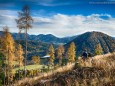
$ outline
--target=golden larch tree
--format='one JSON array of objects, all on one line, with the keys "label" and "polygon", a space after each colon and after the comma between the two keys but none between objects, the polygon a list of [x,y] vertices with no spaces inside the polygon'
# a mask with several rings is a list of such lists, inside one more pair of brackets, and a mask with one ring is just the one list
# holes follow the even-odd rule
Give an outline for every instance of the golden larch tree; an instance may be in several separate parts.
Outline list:
[{"label": "golden larch tree", "polygon": [[24,56],[23,57],[24,52],[21,44],[18,44],[16,51],[16,59],[19,64],[19,67],[23,66],[23,62]]},{"label": "golden larch tree", "polygon": [[75,62],[76,54],[76,47],[73,41],[70,45],[70,46],[67,51],[66,54],[66,56],[68,60],[68,62]]},{"label": "golden larch tree", "polygon": [[2,39],[2,50],[4,51],[6,59],[8,63],[8,66],[11,67],[13,66],[14,56],[15,47],[15,43],[13,38],[11,34],[9,33],[8,28],[6,25],[3,29],[4,30],[3,33],[1,41]]},{"label": "golden larch tree", "polygon": [[32,60],[34,63],[35,64],[39,64],[40,62],[40,56],[34,56],[33,55]]},{"label": "golden larch tree", "polygon": [[59,63],[61,66],[62,62],[63,55],[64,53],[64,49],[63,45],[59,45],[59,47],[57,49],[57,58],[59,59]]},{"label": "golden larch tree", "polygon": [[5,60],[5,66],[4,71],[5,69],[4,73],[5,71],[5,79],[7,76],[7,80],[9,86],[10,77],[9,77],[11,73],[10,73],[13,67],[13,62],[14,64],[13,60],[14,62],[14,55],[15,47],[15,43],[13,38],[9,32],[8,28],[9,29],[6,25],[4,28],[3,26],[3,32],[1,40],[1,46],[2,44],[1,48],[3,53],[4,53],[5,58],[6,62]]},{"label": "golden larch tree", "polygon": [[97,44],[95,48],[95,55],[99,55],[103,54],[103,50],[100,44]]},{"label": "golden larch tree", "polygon": [[50,57],[49,61],[50,65],[54,65],[54,61],[55,57],[54,55],[55,51],[53,45],[51,44],[49,48],[49,53]]},{"label": "golden larch tree", "polygon": [[[22,31],[20,30],[25,30],[25,52],[24,65],[24,70],[27,70],[25,68],[26,64],[27,60],[26,62],[27,56],[27,32],[31,27],[32,29],[32,25],[33,19],[30,15],[30,10],[29,6],[25,5],[22,9],[21,13],[20,11],[19,13],[18,11],[19,17],[20,18],[16,19],[17,27],[18,27],[20,32]],[[26,71],[25,73],[25,78],[26,76]]]}]

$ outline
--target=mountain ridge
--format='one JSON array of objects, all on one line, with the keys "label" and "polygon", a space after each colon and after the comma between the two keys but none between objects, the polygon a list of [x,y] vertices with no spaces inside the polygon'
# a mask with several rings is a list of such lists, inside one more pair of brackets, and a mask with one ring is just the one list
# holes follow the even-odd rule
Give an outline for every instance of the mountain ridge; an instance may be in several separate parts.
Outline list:
[{"label": "mountain ridge", "polygon": [[112,37],[104,33],[100,32],[92,31],[94,32],[87,32],[80,35],[71,41],[69,43],[65,44],[65,47],[69,46],[71,42],[74,42],[76,46],[77,52],[76,53],[77,55],[81,55],[85,48],[88,52],[90,52],[94,54],[96,45],[99,44],[100,44],[102,48],[104,53],[113,52],[115,51],[115,39]]},{"label": "mountain ridge", "polygon": [[[32,40],[37,41],[49,43],[59,44],[63,44],[67,43],[77,37],[77,35],[69,37],[65,37],[61,38],[55,36],[51,34],[45,34],[47,35],[43,34],[35,35],[31,35],[27,34],[28,40],[34,41]],[[24,39],[25,35],[24,33],[17,34],[19,33],[11,33],[14,39],[17,40],[24,40],[25,38]],[[1,35],[1,31],[0,33]]]}]

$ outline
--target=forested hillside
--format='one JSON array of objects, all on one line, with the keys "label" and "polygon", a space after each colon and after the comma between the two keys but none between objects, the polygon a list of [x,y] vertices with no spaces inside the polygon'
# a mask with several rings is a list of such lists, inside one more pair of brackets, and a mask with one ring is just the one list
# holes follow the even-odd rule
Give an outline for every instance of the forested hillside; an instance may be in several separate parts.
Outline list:
[{"label": "forested hillside", "polygon": [[[41,56],[41,57],[47,54],[49,46],[50,46],[50,44],[45,42],[33,41],[29,40],[28,43],[28,49],[27,47],[28,53],[28,58],[26,59],[31,60],[32,58],[32,56]],[[25,41],[23,40],[18,41],[20,40],[16,40],[16,44],[17,43],[21,44],[24,50],[25,50]],[[57,46],[58,45],[54,45],[55,49]]]},{"label": "forested hillside", "polygon": [[106,34],[99,32],[94,32],[96,31],[92,32],[87,32],[83,34],[80,35],[73,40],[64,46],[67,47],[68,47],[68,45],[72,42],[74,42],[76,46],[76,51],[77,49],[76,54],[78,56],[82,54],[84,50],[86,50],[91,53],[94,54],[95,52],[96,45],[98,44],[102,47],[103,53],[114,52],[115,50],[115,39],[114,39]]}]

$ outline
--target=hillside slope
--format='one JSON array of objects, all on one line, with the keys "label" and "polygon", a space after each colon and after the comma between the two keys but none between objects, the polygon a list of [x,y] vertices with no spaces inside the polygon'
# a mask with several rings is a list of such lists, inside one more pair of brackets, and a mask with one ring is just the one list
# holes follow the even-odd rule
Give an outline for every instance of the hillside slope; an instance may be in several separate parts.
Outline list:
[{"label": "hillside slope", "polygon": [[17,86],[26,86],[24,85],[31,86],[115,86],[115,53],[108,53],[108,54],[96,56],[94,58],[90,58],[86,61],[84,61],[81,59],[79,59],[75,65],[73,65],[74,63],[71,64],[71,63],[63,67],[60,67],[53,71],[45,73],[43,73],[36,77],[32,78],[27,78],[24,80],[19,81]]},{"label": "hillside slope", "polygon": [[[40,56],[41,57],[47,54],[48,49],[50,45],[50,43],[43,42],[35,41],[28,40],[28,44],[27,42],[28,48],[27,46],[28,54],[28,58],[26,59],[31,60],[32,56]],[[25,50],[25,40],[15,40],[17,44],[21,44],[24,50]],[[54,45],[54,48],[58,46],[56,45]]]},{"label": "hillside slope", "polygon": [[77,55],[81,55],[84,49],[87,49],[87,51],[93,53],[94,55],[95,47],[97,44],[100,44],[102,48],[104,53],[113,52],[115,51],[115,39],[114,39],[111,37],[103,33],[99,32],[96,32],[92,31],[94,32],[87,32],[81,35],[80,35],[70,42],[65,45],[65,47],[68,47],[71,42],[74,42],[76,46],[77,52],[76,53]]}]

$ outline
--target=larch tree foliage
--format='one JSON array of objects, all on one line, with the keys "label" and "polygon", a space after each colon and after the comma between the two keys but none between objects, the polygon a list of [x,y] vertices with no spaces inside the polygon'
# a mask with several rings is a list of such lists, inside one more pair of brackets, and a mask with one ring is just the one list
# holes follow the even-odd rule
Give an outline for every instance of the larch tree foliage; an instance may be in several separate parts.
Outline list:
[{"label": "larch tree foliage", "polygon": [[0,86],[2,86],[5,81],[5,72],[6,74],[5,67],[5,57],[1,48],[2,44],[1,46],[1,37],[0,39]]},{"label": "larch tree foliage", "polygon": [[[25,47],[26,45],[25,52],[24,65],[24,71],[25,69],[27,56],[27,32],[31,27],[32,29],[32,24],[33,20],[31,16],[30,15],[30,10],[28,6],[26,4],[22,9],[21,13],[20,11],[19,13],[18,11],[19,17],[20,18],[16,19],[17,24],[17,28],[18,26],[20,33],[22,29],[23,30],[25,31]],[[26,77],[26,73],[25,71],[25,75]]]},{"label": "larch tree foliage", "polygon": [[32,60],[34,63],[35,64],[39,64],[40,62],[40,57],[38,56],[34,56],[33,55]]},{"label": "larch tree foliage", "polygon": [[19,67],[23,66],[23,62],[24,56],[23,57],[24,52],[21,44],[18,44],[16,51],[16,59],[19,64]]},{"label": "larch tree foliage", "polygon": [[100,44],[97,44],[95,48],[95,55],[99,55],[103,54],[103,50]]},{"label": "larch tree foliage", "polygon": [[6,58],[5,60],[5,54],[3,50],[2,49],[2,39],[0,35],[0,86],[2,86],[4,82],[4,86],[5,86],[5,79],[6,69],[5,71],[6,67],[5,62]]},{"label": "larch tree foliage", "polygon": [[5,77],[4,64],[4,59],[5,61],[3,53],[0,52],[0,86],[2,86],[4,82],[5,78]]},{"label": "larch tree foliage", "polygon": [[76,54],[76,47],[73,41],[70,45],[70,46],[67,51],[66,54],[66,56],[68,60],[68,62],[75,62]]},{"label": "larch tree foliage", "polygon": [[[5,57],[5,61],[6,59],[5,64],[4,71],[5,69],[4,73],[5,71],[5,78],[7,77],[7,81],[9,86],[9,82],[10,78],[9,80],[10,77],[9,77],[11,73],[10,73],[12,68],[13,68],[14,55],[15,47],[15,43],[13,38],[10,33],[9,34],[8,27],[6,26],[4,27],[3,28],[3,34],[1,40],[2,42],[1,43],[2,47],[1,48],[3,53]],[[5,83],[5,79],[4,78],[4,80]]]},{"label": "larch tree foliage", "polygon": [[59,45],[59,47],[57,49],[57,58],[59,59],[59,63],[61,66],[63,57],[64,51],[64,49],[63,45]]},{"label": "larch tree foliage", "polygon": [[55,57],[54,55],[55,51],[53,45],[51,44],[49,48],[49,54],[50,56],[49,61],[50,65],[54,65],[54,61]]},{"label": "larch tree foliage", "polygon": [[3,30],[2,43],[2,49],[5,55],[6,59],[8,63],[9,64],[7,64],[9,68],[10,66],[10,69],[13,65],[13,62],[11,61],[14,61],[14,55],[15,47],[15,43],[13,38],[9,32],[8,29],[7,25],[6,27],[3,28],[4,32]]}]

